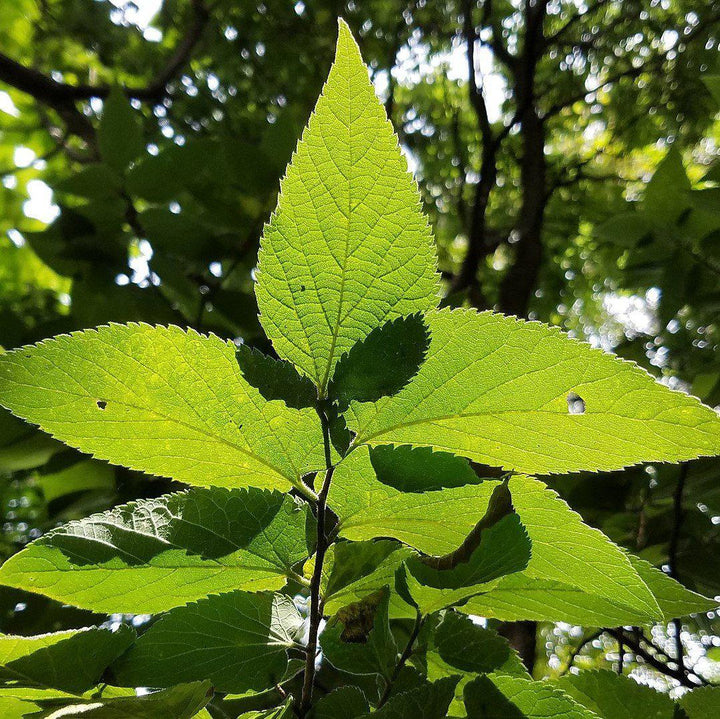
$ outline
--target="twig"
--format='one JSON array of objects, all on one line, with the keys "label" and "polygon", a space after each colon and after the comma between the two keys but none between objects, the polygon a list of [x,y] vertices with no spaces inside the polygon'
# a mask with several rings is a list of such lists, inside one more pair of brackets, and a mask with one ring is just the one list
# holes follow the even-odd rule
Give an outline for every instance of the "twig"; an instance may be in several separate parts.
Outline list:
[{"label": "twig", "polygon": [[425,619],[418,610],[416,615],[416,619],[407,643],[400,657],[377,705],[378,710],[386,703],[390,696],[392,689],[402,670],[413,653],[415,641],[416,641]]}]

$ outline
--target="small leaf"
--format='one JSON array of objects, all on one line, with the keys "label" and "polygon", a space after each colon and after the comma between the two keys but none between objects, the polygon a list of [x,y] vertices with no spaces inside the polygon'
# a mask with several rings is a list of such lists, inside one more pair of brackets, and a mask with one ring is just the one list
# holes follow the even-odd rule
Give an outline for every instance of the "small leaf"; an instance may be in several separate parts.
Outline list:
[{"label": "small leaf", "polygon": [[690,203],[689,194],[691,187],[683,162],[682,156],[676,144],[672,144],[647,186],[643,202],[643,208],[645,215],[657,225],[666,227],[677,222],[683,211],[687,209]]},{"label": "small leaf", "polygon": [[[322,591],[325,613],[331,615],[347,604],[361,600],[386,586],[394,588],[396,574],[405,560],[414,554],[411,549],[389,540],[377,540],[373,541],[349,542],[342,541],[332,545],[326,555],[323,571]],[[390,616],[414,616],[409,607],[402,602],[394,591],[390,593]]]},{"label": "small leaf", "polygon": [[315,704],[310,715],[311,719],[356,719],[369,712],[368,702],[362,690],[353,686],[343,686],[320,698]]},{"label": "small leaf", "polygon": [[398,650],[389,625],[388,608],[389,590],[385,588],[365,597],[362,601],[350,604],[337,611],[327,624],[320,637],[320,645],[326,659],[337,669],[353,674],[378,674],[389,679],[394,669]]},{"label": "small leaf", "polygon": [[16,681],[73,693],[82,693],[97,684],[106,668],[134,642],[135,634],[131,628],[124,626],[116,632],[95,627],[78,630],[72,630],[29,637],[0,635],[0,677],[7,681]]},{"label": "small leaf", "polygon": [[131,162],[137,158],[144,150],[142,126],[137,113],[132,108],[127,98],[119,87],[114,87],[104,102],[102,115],[98,130],[98,144],[101,156],[104,162],[118,172],[123,172]]},{"label": "small leaf", "polygon": [[62,602],[102,612],[155,613],[219,592],[241,588],[247,590],[280,589],[292,572],[291,567],[307,557],[306,528],[308,509],[286,495],[258,490],[195,490],[132,503],[67,524],[43,536],[12,557],[0,567],[0,583],[47,595]]},{"label": "small leaf", "polygon": [[417,314],[392,320],[374,330],[365,338],[357,342],[338,362],[329,389],[329,396],[339,401],[340,407],[344,409],[353,401],[375,401],[384,396],[394,395],[407,384],[420,368],[429,344],[429,336],[421,315]]},{"label": "small leaf", "polygon": [[606,241],[621,247],[633,247],[653,231],[653,222],[641,212],[627,212],[608,219],[595,228],[595,235],[602,240]]},{"label": "small leaf", "polygon": [[292,410],[280,401],[268,402],[243,378],[235,358],[235,346],[214,336],[206,336],[176,328],[134,324],[108,326],[62,336],[0,355],[0,403],[22,418],[40,425],[42,429],[82,451],[117,464],[201,486],[254,486],[286,489],[293,485],[306,493],[299,476],[324,466],[320,423],[314,410]]},{"label": "small leaf", "polygon": [[339,358],[386,321],[436,307],[438,284],[430,229],[419,208],[419,197],[396,138],[372,86],[358,48],[347,26],[341,22],[336,57],[326,84],[282,182],[278,208],[264,231],[259,258],[256,290],[261,321],[279,356],[292,362],[318,386],[322,397]]},{"label": "small leaf", "polygon": [[455,687],[458,681],[458,677],[447,677],[411,690],[395,694],[383,707],[368,716],[378,719],[446,719],[448,708],[453,698]]},{"label": "small leaf", "polygon": [[123,686],[167,687],[179,682],[209,679],[217,690],[228,692],[241,692],[249,690],[264,690],[281,680],[288,662],[287,650],[297,645],[297,638],[303,622],[290,598],[278,594],[260,593],[254,594],[238,591],[211,597],[170,611],[157,621],[113,667],[118,681]]},{"label": "small leaf", "polygon": [[[481,463],[529,474],[547,474],[586,470],[613,470],[644,461],[679,461],[720,452],[720,417],[696,399],[656,383],[645,370],[570,338],[554,328],[492,313],[477,313],[471,310],[445,310],[426,314],[432,340],[426,359],[412,381],[397,394],[374,403],[353,403],[346,414],[349,429],[357,434],[354,443],[426,446],[460,455]],[[570,414],[567,399],[571,392],[584,401],[584,413]]]}]

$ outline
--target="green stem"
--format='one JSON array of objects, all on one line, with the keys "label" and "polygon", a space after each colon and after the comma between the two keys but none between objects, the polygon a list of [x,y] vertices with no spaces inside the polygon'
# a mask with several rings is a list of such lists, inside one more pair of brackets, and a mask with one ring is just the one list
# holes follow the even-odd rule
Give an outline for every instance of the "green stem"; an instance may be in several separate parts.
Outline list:
[{"label": "green stem", "polygon": [[379,709],[386,703],[390,696],[392,689],[400,674],[403,668],[411,656],[414,649],[415,642],[423,625],[424,619],[418,610],[416,620],[407,643],[400,657],[380,699],[376,709]]},{"label": "green stem", "polygon": [[317,652],[319,628],[323,615],[323,602],[320,594],[322,574],[325,555],[330,544],[326,529],[327,511],[327,499],[334,470],[332,461],[329,424],[327,413],[320,402],[317,409],[322,424],[326,469],[322,486],[317,496],[317,543],[314,570],[310,585],[310,603],[309,618],[310,622],[306,655],[306,662],[300,707],[300,713],[303,717],[311,707],[315,673],[315,664]]}]

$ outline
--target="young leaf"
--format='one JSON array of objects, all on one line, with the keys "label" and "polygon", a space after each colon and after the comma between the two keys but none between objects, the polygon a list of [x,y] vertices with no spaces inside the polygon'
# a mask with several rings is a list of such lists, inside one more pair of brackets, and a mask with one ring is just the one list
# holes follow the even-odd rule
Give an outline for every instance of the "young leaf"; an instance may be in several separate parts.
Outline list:
[{"label": "young leaf", "polygon": [[549,474],[585,470],[613,470],[644,461],[679,461],[720,452],[720,417],[696,399],[659,385],[644,370],[569,338],[557,329],[491,313],[477,313],[471,310],[430,311],[425,317],[432,336],[428,355],[415,378],[396,395],[365,404],[353,403],[348,413],[348,427],[357,434],[354,444],[409,444],[453,452],[478,462],[521,472]]},{"label": "young leaf", "polygon": [[280,401],[268,402],[243,378],[231,343],[177,328],[132,324],[104,326],[93,330],[64,335],[0,356],[0,405],[82,451],[117,464],[199,486],[254,486],[285,489],[292,485],[302,488],[299,476],[310,470],[325,466],[319,420],[312,409],[292,410]]},{"label": "young leaf", "polygon": [[132,644],[136,635],[131,628],[124,626],[115,632],[95,627],[78,630],[71,630],[29,637],[0,635],[0,678],[9,681],[15,681],[72,693],[82,693],[97,684],[104,670]]},{"label": "young leaf", "polygon": [[259,257],[256,293],[263,326],[279,355],[292,362],[316,383],[323,395],[339,358],[385,321],[436,307],[438,284],[430,228],[419,207],[419,197],[396,138],[370,82],[358,48],[347,26],[341,22],[336,57],[326,84],[281,185],[278,208],[266,228]]},{"label": "young leaf", "polygon": [[192,604],[171,610],[155,623],[115,665],[115,675],[122,686],[168,687],[178,682],[209,679],[217,690],[228,692],[241,692],[249,690],[264,690],[278,682],[282,677],[288,662],[287,649],[296,646],[302,620],[291,599],[280,594],[260,593],[235,592],[216,595]]},{"label": "young leaf", "polygon": [[392,675],[397,656],[397,647],[389,625],[388,609],[389,591],[386,587],[359,601],[348,605],[337,611],[334,617],[330,619],[320,638],[320,645],[326,659],[339,670],[354,674],[378,674],[388,679]]},{"label": "young leaf", "polygon": [[565,719],[598,719],[597,715],[548,683],[502,674],[492,674],[479,677],[465,686],[464,696],[468,719],[545,719],[549,717],[561,717]]},{"label": "young leaf", "polygon": [[446,719],[448,708],[452,700],[458,677],[448,677],[404,692],[397,693],[382,707],[368,716],[378,719]]},{"label": "young leaf", "polygon": [[583,671],[576,675],[567,674],[554,683],[578,703],[605,719],[625,719],[629,717],[636,719],[675,719],[675,705],[668,695],[642,685],[630,678],[608,670]]},{"label": "young leaf", "polygon": [[343,686],[320,698],[313,708],[310,719],[356,719],[368,713],[369,709],[368,702],[362,690],[354,686]]},{"label": "young leaf", "polygon": [[[385,587],[394,588],[396,574],[404,561],[414,554],[412,550],[390,540],[355,542],[338,542],[331,546],[325,559],[321,589],[323,597],[325,613],[331,615],[348,604],[359,601]],[[390,593],[390,616],[414,616],[414,612],[403,602],[395,592]]]},{"label": "young leaf", "polygon": [[281,493],[256,490],[197,489],[135,502],[67,524],[43,536],[9,559],[0,569],[0,583],[40,593],[66,603],[101,612],[156,613],[219,592],[241,588],[246,590],[279,589],[292,573],[291,567],[307,557],[306,524],[309,510]]},{"label": "young leaf", "polygon": [[[459,670],[464,673],[489,673],[495,671],[526,676],[527,672],[518,655],[509,645],[506,639],[489,629],[484,628],[454,611],[445,611],[436,629],[433,638],[433,646],[434,656],[428,656],[428,664],[435,662],[438,669],[440,661],[448,667],[451,672]],[[430,679],[433,673],[429,665],[428,670]]]}]

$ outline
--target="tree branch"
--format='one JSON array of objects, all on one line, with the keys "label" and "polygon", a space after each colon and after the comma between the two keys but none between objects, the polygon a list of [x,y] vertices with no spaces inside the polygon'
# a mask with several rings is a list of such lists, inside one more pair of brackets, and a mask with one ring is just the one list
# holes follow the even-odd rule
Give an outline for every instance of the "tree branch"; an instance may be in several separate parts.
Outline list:
[{"label": "tree branch", "polygon": [[[0,52],[0,81],[30,95],[37,100],[59,111],[66,109],[75,102],[94,98],[105,99],[112,88],[108,85],[92,85],[88,84],[72,85],[57,81],[33,68],[27,67]],[[130,98],[146,101],[159,101],[166,91],[167,84],[172,80],[189,58],[202,33],[209,18],[209,14],[202,0],[192,0],[193,20],[186,33],[175,49],[166,65],[147,86],[138,88],[124,88],[126,95]]]}]

